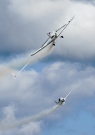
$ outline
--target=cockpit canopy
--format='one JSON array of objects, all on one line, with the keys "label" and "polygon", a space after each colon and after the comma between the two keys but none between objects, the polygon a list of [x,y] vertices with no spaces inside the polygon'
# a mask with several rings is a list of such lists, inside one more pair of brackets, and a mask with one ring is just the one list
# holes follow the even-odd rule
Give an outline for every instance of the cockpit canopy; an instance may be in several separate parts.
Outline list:
[{"label": "cockpit canopy", "polygon": [[57,38],[57,32],[55,31],[51,32],[50,31],[47,35],[51,38]]},{"label": "cockpit canopy", "polygon": [[59,102],[64,102],[66,100],[63,98],[59,98]]}]

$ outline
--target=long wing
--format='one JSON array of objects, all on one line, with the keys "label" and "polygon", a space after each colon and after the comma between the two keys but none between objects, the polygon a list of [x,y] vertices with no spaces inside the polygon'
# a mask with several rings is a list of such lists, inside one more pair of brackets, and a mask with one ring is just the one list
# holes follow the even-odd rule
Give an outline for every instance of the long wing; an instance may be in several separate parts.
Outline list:
[{"label": "long wing", "polygon": [[53,42],[53,40],[52,40],[49,42],[45,45],[44,45],[41,47],[36,51],[28,56],[28,58],[30,58],[28,61],[21,69],[18,73],[13,75],[15,77],[17,77],[26,67],[31,61],[31,57],[33,56],[42,50],[47,46]]},{"label": "long wing", "polygon": [[50,38],[50,37],[40,46],[43,47],[45,45]]},{"label": "long wing", "polygon": [[44,44],[36,51],[29,56],[32,56],[36,54],[42,50],[43,49],[50,44],[50,42],[46,44]]},{"label": "long wing", "polygon": [[[68,21],[68,23],[62,26],[61,28],[59,28],[57,31],[61,30],[61,32],[58,35],[57,37],[59,37],[61,34],[71,22],[73,20],[75,16],[73,16],[73,18],[70,21]],[[63,29],[62,28],[63,28]],[[61,29],[62,29],[62,30]]]}]

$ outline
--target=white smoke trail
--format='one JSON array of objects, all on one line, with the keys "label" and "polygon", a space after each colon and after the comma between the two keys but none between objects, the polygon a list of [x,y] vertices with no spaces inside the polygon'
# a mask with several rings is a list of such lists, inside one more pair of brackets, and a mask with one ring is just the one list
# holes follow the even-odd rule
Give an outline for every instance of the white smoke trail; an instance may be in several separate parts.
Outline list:
[{"label": "white smoke trail", "polygon": [[[36,54],[32,56],[29,55],[29,53],[21,55],[21,56],[18,55],[17,57],[10,61],[8,65],[13,68],[18,68],[24,65],[28,62],[30,61],[30,64],[38,60],[39,60],[44,57],[50,52],[53,47],[53,45],[50,45],[48,46]],[[27,58],[27,56],[28,56],[28,57]]]},{"label": "white smoke trail", "polygon": [[4,63],[5,64],[0,65],[0,78],[6,77],[6,76],[10,74],[14,75],[14,74],[18,73],[17,69],[23,66],[28,62],[28,64],[32,64],[32,63],[37,61],[38,60],[42,59],[44,57],[49,54],[53,47],[53,45],[50,45],[48,46],[33,56],[30,56],[29,53],[24,54],[20,55],[17,56],[8,62]]},{"label": "white smoke trail", "polygon": [[25,65],[21,68],[17,74],[14,75],[17,76],[25,69],[26,65],[27,67],[30,63],[37,62],[35,61],[39,60],[44,57],[50,52],[53,47],[53,45],[50,45],[46,47],[39,52],[32,56],[31,55],[25,60],[27,60]]},{"label": "white smoke trail", "polygon": [[[41,119],[42,118],[48,115],[49,115],[55,111],[60,107],[60,105],[56,105],[54,106],[50,109],[46,110],[35,116],[27,117],[28,118],[19,119],[17,120],[13,114],[13,112],[12,111],[9,111],[9,115],[8,113],[7,118],[3,119],[0,123],[0,130],[3,131],[10,130],[18,127],[21,126],[28,124],[31,122],[34,122]],[[10,113],[11,112],[11,115]]]},{"label": "white smoke trail", "polygon": [[54,106],[50,109],[46,110],[35,116],[22,119],[23,120],[19,120],[17,125],[27,124],[33,121],[35,121],[39,120],[44,117],[49,115],[55,111],[60,107],[60,105],[56,105]]},{"label": "white smoke trail", "polygon": [[13,69],[3,65],[0,65],[0,79],[4,78],[5,77],[15,71],[14,69],[13,71]]},{"label": "white smoke trail", "polygon": [[[53,47],[53,45],[50,45],[48,46],[36,54],[32,56],[30,56],[28,52],[27,54],[20,56],[17,57],[19,58],[16,58],[9,62],[9,64],[8,64],[10,68],[17,69],[20,67],[23,67],[20,69],[21,70],[17,72],[17,74],[23,70],[27,65],[37,61],[41,59],[47,55],[48,54],[49,54]],[[28,58],[27,56],[28,54]],[[14,74],[16,74],[15,72]]]}]

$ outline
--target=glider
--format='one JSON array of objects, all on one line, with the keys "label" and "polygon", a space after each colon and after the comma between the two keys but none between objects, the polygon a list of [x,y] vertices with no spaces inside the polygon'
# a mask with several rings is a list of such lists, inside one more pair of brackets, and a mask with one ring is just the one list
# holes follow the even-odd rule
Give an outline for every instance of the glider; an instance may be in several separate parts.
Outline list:
[{"label": "glider", "polygon": [[[74,18],[74,15],[71,20],[69,20],[67,24],[64,25],[58,29],[52,32],[50,32],[46,35],[48,35],[48,38],[38,50],[28,56],[31,57],[33,56],[42,50],[46,47],[50,45],[51,45],[55,46],[55,42],[58,37],[60,36],[61,37],[59,38],[64,38],[64,37],[59,35],[63,34],[62,33],[70,23]],[[23,69],[31,62],[31,58],[21,69],[16,75],[13,76],[15,77],[21,73],[23,71],[21,70],[25,70]]]},{"label": "glider", "polygon": [[[66,29],[66,28],[73,19],[74,17],[69,21],[67,21],[69,22],[58,29],[52,32],[47,33],[48,37],[49,37],[39,49],[30,55],[31,56],[35,55],[37,53],[43,49],[47,46],[51,44],[55,46],[55,42],[58,37],[60,36],[64,29]],[[62,35],[61,38],[64,38]],[[59,35],[58,33],[59,31]]]}]

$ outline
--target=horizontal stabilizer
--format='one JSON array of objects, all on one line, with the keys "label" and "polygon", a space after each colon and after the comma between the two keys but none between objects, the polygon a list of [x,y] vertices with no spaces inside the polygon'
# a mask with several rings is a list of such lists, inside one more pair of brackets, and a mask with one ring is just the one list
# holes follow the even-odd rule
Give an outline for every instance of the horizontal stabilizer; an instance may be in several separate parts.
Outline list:
[{"label": "horizontal stabilizer", "polygon": [[57,103],[59,102],[55,101],[56,104],[59,104]]}]

